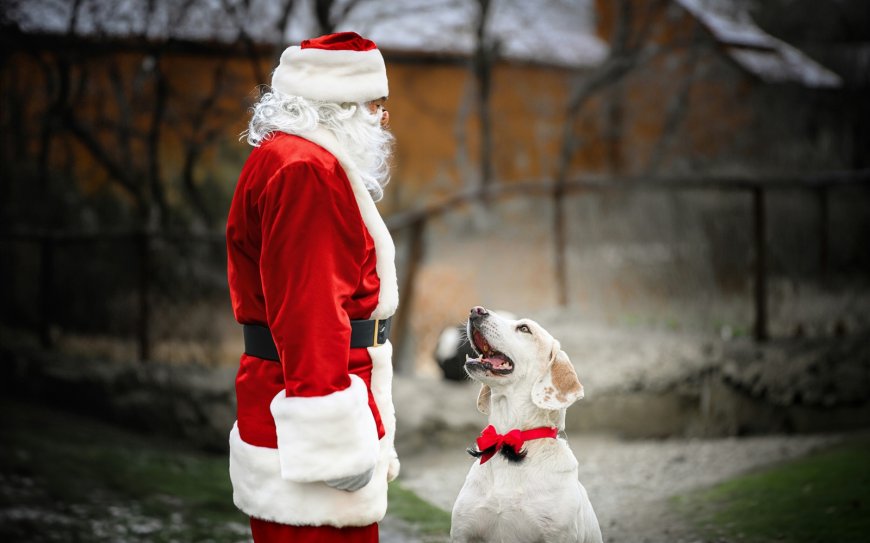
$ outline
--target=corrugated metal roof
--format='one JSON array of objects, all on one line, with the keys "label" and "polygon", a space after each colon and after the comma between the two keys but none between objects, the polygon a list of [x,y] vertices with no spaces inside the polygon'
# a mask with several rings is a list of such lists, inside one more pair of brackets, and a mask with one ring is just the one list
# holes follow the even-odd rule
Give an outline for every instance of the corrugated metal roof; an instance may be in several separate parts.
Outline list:
[{"label": "corrugated metal roof", "polygon": [[792,82],[815,88],[834,87],[842,87],[842,81],[839,76],[794,47],[768,34],[757,25],[739,0],[675,0],[701,22],[719,42],[726,46],[726,51],[732,59],[745,69],[767,82],[776,83]]},{"label": "corrugated metal roof", "polygon": [[[317,32],[312,0],[296,0],[286,28],[279,27],[280,15],[288,0],[177,0],[82,0],[74,19],[70,0],[23,0],[10,3],[4,16],[28,33],[69,33],[92,37],[126,38],[140,36],[152,40],[172,39],[231,43],[239,39],[242,30],[255,42],[267,44],[297,43]],[[608,54],[608,46],[595,34],[594,0],[492,0],[488,34],[500,43],[500,54],[507,59],[571,67],[597,66]],[[359,0],[338,24],[336,30],[355,30],[375,40],[383,50],[468,55],[474,50],[477,2],[469,0]],[[753,21],[740,0],[674,0],[703,24],[737,64],[767,82],[794,82],[811,87],[840,87],[840,77],[795,48],[765,32]],[[336,10],[343,10],[348,0],[336,0]]]},{"label": "corrugated metal roof", "polygon": [[[541,0],[534,2],[519,0],[493,0],[488,27],[489,35],[500,42],[500,52],[505,58],[568,66],[595,66],[607,56],[608,46],[595,35],[593,0]],[[476,12],[475,2],[448,0],[402,0],[394,4],[392,19],[366,18],[362,4],[357,15],[362,21],[340,25],[342,29],[350,29],[356,24],[367,31],[382,47],[403,50],[431,50],[467,54],[472,52],[475,42],[473,25]]]},{"label": "corrugated metal roof", "polygon": [[[239,39],[241,29],[256,42],[273,44],[296,43],[318,32],[311,0],[296,1],[287,28],[279,28],[276,23],[287,0],[193,0],[186,2],[175,0],[155,0],[149,3],[138,0],[83,0],[73,20],[73,2],[60,0],[28,0],[15,3],[7,9],[6,17],[27,33],[68,33],[72,24],[72,34],[92,37],[125,38],[139,36],[152,40],[177,39],[182,40],[231,42]],[[500,42],[502,56],[516,60],[568,66],[589,66],[599,64],[607,54],[607,45],[596,36],[592,0],[492,0],[488,35]],[[466,0],[360,0],[337,25],[336,30],[354,30],[371,38],[384,50],[458,54],[471,54],[475,45],[475,23],[477,3]],[[335,7],[340,10],[347,4],[347,0],[338,0]]]}]

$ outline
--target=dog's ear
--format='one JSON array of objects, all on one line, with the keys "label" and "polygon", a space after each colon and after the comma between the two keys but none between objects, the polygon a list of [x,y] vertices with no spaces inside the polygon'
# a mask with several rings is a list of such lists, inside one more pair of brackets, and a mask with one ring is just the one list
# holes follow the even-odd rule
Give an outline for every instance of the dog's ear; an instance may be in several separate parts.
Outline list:
[{"label": "dog's ear", "polygon": [[483,414],[488,415],[490,410],[491,393],[491,389],[488,385],[484,384],[481,387],[478,398],[477,403],[478,410]]},{"label": "dog's ear", "polygon": [[550,410],[557,410],[566,408],[584,396],[583,387],[566,353],[560,350],[559,345],[557,344],[547,370],[544,374],[533,386],[531,395],[533,403],[540,408]]}]

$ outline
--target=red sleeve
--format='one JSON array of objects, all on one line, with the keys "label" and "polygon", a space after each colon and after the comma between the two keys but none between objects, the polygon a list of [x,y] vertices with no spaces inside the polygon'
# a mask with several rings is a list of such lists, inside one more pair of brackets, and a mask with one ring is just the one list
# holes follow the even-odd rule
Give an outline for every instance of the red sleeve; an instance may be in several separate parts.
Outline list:
[{"label": "red sleeve", "polygon": [[262,237],[260,268],[267,318],[283,367],[287,397],[323,396],[350,387],[348,364],[350,344],[350,320],[344,307],[358,285],[365,249],[362,219],[350,185],[346,179],[315,164],[295,163],[283,168],[270,180],[260,198]]}]

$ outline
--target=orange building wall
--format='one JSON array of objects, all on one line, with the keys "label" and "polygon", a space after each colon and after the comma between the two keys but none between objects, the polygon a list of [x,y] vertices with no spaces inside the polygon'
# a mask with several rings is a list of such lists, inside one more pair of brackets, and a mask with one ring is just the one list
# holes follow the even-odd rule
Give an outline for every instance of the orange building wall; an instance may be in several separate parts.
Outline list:
[{"label": "orange building wall", "polygon": [[[632,175],[727,168],[727,161],[751,159],[753,129],[757,120],[752,100],[756,81],[732,63],[720,46],[696,19],[675,3],[659,0],[633,0],[630,4],[632,36],[643,36],[644,42],[633,41],[628,44],[628,53],[638,61],[629,73],[600,92],[576,123],[576,130],[585,136],[585,143],[574,162],[577,169]],[[616,3],[597,0],[598,34],[605,41],[613,40]]]},{"label": "orange building wall", "polygon": [[[730,153],[751,151],[744,138],[755,122],[750,102],[755,82],[729,62],[691,16],[667,3],[668,7],[651,11],[653,31],[647,38],[659,48],[658,54],[646,57],[629,75],[592,95],[573,124],[578,144],[569,173],[644,174],[657,160],[662,171],[709,164]],[[472,71],[463,62],[430,59],[388,58],[391,126],[397,140],[392,184],[382,205],[387,214],[476,184],[479,177],[480,132]],[[165,53],[159,61],[168,85],[168,98],[160,138],[160,172],[169,202],[181,202],[186,196],[181,178],[190,142],[207,140],[194,167],[194,182],[229,195],[250,147],[238,139],[248,120],[248,108],[256,98],[257,78],[270,75],[275,59],[261,55],[254,66],[249,58],[172,53]],[[494,68],[491,103],[494,177],[502,182],[553,178],[557,170],[568,96],[575,78],[568,69],[501,63]],[[122,153],[118,124],[145,134],[150,126],[154,83],[140,73],[147,55],[108,48],[73,69],[73,83],[84,70],[86,75],[72,93],[76,112],[123,167],[141,178],[149,173],[147,148],[139,143]],[[14,116],[5,108],[1,115],[5,138],[22,139],[30,161],[39,155],[41,123],[56,93],[56,83],[46,77],[39,62],[52,62],[52,53],[17,52],[2,69],[3,98],[21,106]],[[86,193],[110,184],[106,168],[78,140],[56,128],[50,166],[57,171],[70,173]],[[675,100],[688,102],[672,136],[664,133]],[[608,11],[603,9],[598,32],[607,39]],[[110,75],[114,65],[124,88],[116,88]],[[129,111],[119,106],[119,94],[129,100]]]},{"label": "orange building wall", "polygon": [[[387,193],[385,204],[403,208],[419,200],[446,195],[477,181],[479,174],[480,133],[474,82],[468,67],[457,64],[424,64],[392,63],[388,62],[391,95],[387,104],[391,114],[391,128],[397,139],[393,178],[395,185]],[[494,174],[502,182],[535,179],[552,176],[561,133],[569,76],[565,70],[502,64],[494,69],[491,104]]]},{"label": "orange building wall", "polygon": [[[458,190],[475,180],[479,169],[479,130],[473,81],[466,66],[458,63],[388,62],[391,94],[388,104],[391,114],[391,127],[397,139],[393,176],[394,186],[387,191],[386,208],[394,209]],[[249,117],[247,110],[255,98],[258,82],[250,60],[242,58],[211,58],[200,55],[170,54],[159,59],[169,92],[160,133],[160,168],[169,200],[178,202],[183,196],[179,183],[188,143],[212,135],[195,169],[196,180],[217,180],[231,189],[250,147],[238,139]],[[565,70],[528,66],[499,65],[494,69],[492,101],[494,173],[502,181],[535,179],[552,175],[562,129],[564,104],[570,76]],[[92,131],[97,140],[125,170],[144,177],[148,171],[147,149],[142,141],[151,126],[154,95],[153,81],[139,72],[148,59],[143,53],[106,51],[74,67],[71,80],[83,82],[71,98],[76,117]],[[27,119],[19,135],[25,141],[31,161],[39,156],[39,127],[57,93],[31,54],[15,54],[3,70],[2,87],[7,99],[22,104],[21,117]],[[52,140],[51,166],[55,171],[71,173],[85,192],[92,192],[111,183],[106,169],[80,141],[57,127]],[[120,139],[127,129],[143,137],[132,138],[127,154]],[[262,58],[257,68],[261,74],[269,74],[273,68],[271,59]],[[215,80],[221,87],[206,112],[202,109],[214,90]],[[115,69],[123,86],[117,88],[110,75]],[[54,57],[45,52],[40,57],[51,65]],[[3,125],[12,124],[11,116],[4,112]],[[119,96],[129,103],[119,106]]]}]

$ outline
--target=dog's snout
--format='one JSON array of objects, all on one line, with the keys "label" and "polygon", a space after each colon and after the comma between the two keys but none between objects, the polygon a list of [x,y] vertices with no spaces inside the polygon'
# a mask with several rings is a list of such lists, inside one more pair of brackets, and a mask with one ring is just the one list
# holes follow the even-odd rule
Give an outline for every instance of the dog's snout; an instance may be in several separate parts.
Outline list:
[{"label": "dog's snout", "polygon": [[469,318],[473,321],[481,318],[488,315],[488,311],[484,307],[480,306],[476,306],[471,309]]}]

